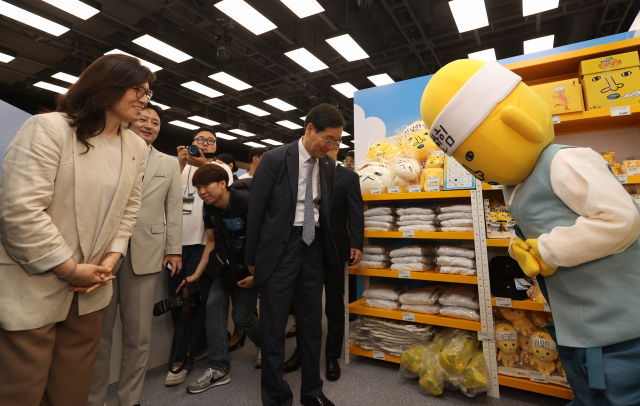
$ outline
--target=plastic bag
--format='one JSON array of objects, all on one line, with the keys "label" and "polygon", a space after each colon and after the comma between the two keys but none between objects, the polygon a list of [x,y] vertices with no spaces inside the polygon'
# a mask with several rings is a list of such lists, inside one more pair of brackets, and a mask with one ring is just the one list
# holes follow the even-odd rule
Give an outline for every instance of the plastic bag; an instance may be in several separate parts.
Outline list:
[{"label": "plastic bag", "polygon": [[431,255],[433,252],[433,246],[424,246],[412,245],[401,248],[392,250],[388,255],[393,258],[395,257],[414,256],[418,256]]},{"label": "plastic bag", "polygon": [[443,245],[436,247],[435,252],[436,255],[442,256],[463,257],[475,259],[475,250],[471,248],[456,247],[452,246]]},{"label": "plastic bag", "polygon": [[437,215],[437,220],[458,219],[472,219],[472,213],[470,212],[448,212],[444,213],[441,213]]},{"label": "plastic bag", "polygon": [[365,220],[367,221],[371,221],[382,222],[392,223],[396,221],[396,216],[392,215],[380,215],[376,216],[367,216]]},{"label": "plastic bag", "polygon": [[438,302],[444,306],[455,306],[466,307],[472,309],[479,309],[478,293],[477,286],[473,285],[469,285],[455,284],[456,285],[451,285],[447,291],[441,295]]},{"label": "plastic bag", "polygon": [[440,354],[443,346],[444,338],[444,333],[438,333],[434,338],[433,342],[427,345],[424,350],[423,361],[420,367],[419,374],[419,385],[425,394],[431,396],[438,396],[442,394],[444,390],[444,381],[442,373],[442,367],[440,359]]},{"label": "plastic bag", "polygon": [[404,257],[395,257],[391,258],[391,262],[392,264],[399,263],[434,263],[434,261],[433,257],[429,256],[408,256]]},{"label": "plastic bag", "polygon": [[473,226],[473,220],[471,219],[452,219],[448,220],[444,220],[440,221],[441,226],[446,227],[454,227],[469,226]]},{"label": "plastic bag", "polygon": [[478,351],[479,342],[477,338],[477,333],[469,331],[456,329],[448,336],[440,354],[440,359],[445,371],[451,375],[462,374],[465,370],[470,360]]},{"label": "plastic bag", "polygon": [[459,227],[441,227],[440,230],[442,232],[474,232],[473,227],[461,227],[457,226]]},{"label": "plastic bag", "polygon": [[365,211],[364,212],[364,217],[378,216],[382,215],[386,215],[395,214],[396,209],[394,208],[396,207],[386,206],[382,206],[380,207],[372,208]]},{"label": "plastic bag", "polygon": [[438,231],[438,228],[434,225],[405,225],[403,226],[398,227],[399,232],[400,231],[411,230],[417,231],[428,232],[434,232]]},{"label": "plastic bag", "polygon": [[439,265],[465,267],[471,269],[475,269],[475,260],[470,258],[462,257],[438,256],[436,258],[436,264]]},{"label": "plastic bag", "polygon": [[395,222],[385,222],[371,221],[365,218],[365,224],[364,222],[365,227],[379,227],[388,228],[395,227]]},{"label": "plastic bag", "polygon": [[388,269],[391,264],[389,263],[391,262],[383,261],[361,261],[356,265],[354,266],[362,268],[381,269]]},{"label": "plastic bag", "polygon": [[400,375],[409,378],[414,378],[420,376],[418,375],[425,353],[426,345],[419,345],[403,352],[400,363]]},{"label": "plastic bag", "polygon": [[433,263],[397,263],[391,265],[390,269],[400,271],[424,271],[433,269],[434,265]]},{"label": "plastic bag", "polygon": [[440,273],[447,274],[461,275],[472,276],[477,274],[477,273],[476,269],[472,269],[464,267],[452,266],[439,266],[435,269]]},{"label": "plastic bag", "polygon": [[377,308],[381,309],[390,310],[395,310],[399,309],[399,305],[397,301],[377,299],[366,299],[365,303],[367,307]]},{"label": "plastic bag", "polygon": [[383,160],[374,160],[368,159],[358,165],[356,171],[359,177],[361,192],[364,194],[370,194],[372,188],[380,188],[382,192],[385,192],[392,182],[392,177],[389,165]]},{"label": "plastic bag", "polygon": [[471,205],[465,205],[454,204],[450,205],[440,206],[437,211],[440,213],[461,212],[466,212],[471,213],[472,209]]},{"label": "plastic bag", "polygon": [[399,216],[410,215],[420,215],[435,214],[435,210],[433,208],[425,207],[411,207],[407,208],[399,208],[395,211]]},{"label": "plastic bag", "polygon": [[387,254],[393,249],[391,246],[385,245],[364,245],[363,249],[363,253],[366,254]]},{"label": "plastic bag", "polygon": [[406,291],[399,296],[398,301],[402,304],[427,305],[431,305],[437,302],[440,297],[446,289],[446,287],[442,285],[432,285],[429,286],[411,289]]},{"label": "plastic bag", "polygon": [[483,352],[481,348],[470,360],[460,380],[458,380],[456,385],[465,396],[472,397],[476,396],[476,395],[487,391],[489,383],[489,374],[484,361]]},{"label": "plastic bag", "polygon": [[400,306],[400,310],[404,310],[408,311],[421,313],[434,315],[439,313],[439,312],[442,307],[440,304],[425,305],[411,304],[404,304]]},{"label": "plastic bag", "polygon": [[478,310],[471,309],[466,307],[450,306],[443,306],[440,310],[440,314],[444,316],[469,320],[476,321],[480,321],[480,316]]},{"label": "plastic bag", "polygon": [[363,296],[367,298],[374,299],[388,300],[393,301],[397,301],[400,294],[408,289],[405,287],[397,286],[386,284],[376,284],[370,286],[364,290]]},{"label": "plastic bag", "polygon": [[390,257],[386,254],[362,254],[362,256],[361,260],[363,261],[384,262],[388,262]]},{"label": "plastic bag", "polygon": [[391,227],[376,227],[370,226],[372,227],[365,227],[364,230],[367,231],[381,231],[386,232],[393,231],[397,230],[395,226]]},{"label": "plastic bag", "polygon": [[433,214],[411,214],[409,215],[401,215],[398,217],[398,221],[420,220],[435,221],[437,215]]},{"label": "plastic bag", "polygon": [[397,221],[396,225],[400,226],[411,225],[426,225],[435,226],[435,221],[429,220],[407,220],[405,221]]}]

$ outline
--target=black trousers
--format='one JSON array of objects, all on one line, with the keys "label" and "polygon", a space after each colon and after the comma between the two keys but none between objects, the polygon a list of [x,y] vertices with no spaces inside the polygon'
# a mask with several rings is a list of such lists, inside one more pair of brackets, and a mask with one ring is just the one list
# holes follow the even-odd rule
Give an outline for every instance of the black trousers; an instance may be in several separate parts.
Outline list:
[{"label": "black trousers", "polygon": [[335,235],[334,233],[333,238],[337,249],[340,262],[340,268],[334,269],[329,267],[326,269],[324,281],[325,287],[325,314],[327,318],[327,337],[325,351],[325,358],[340,358],[342,353],[345,317],[344,296],[344,268],[349,256],[349,236]]},{"label": "black trousers", "polygon": [[301,397],[318,397],[322,392],[323,382],[320,377],[320,359],[322,335],[322,294],[324,277],[323,254],[323,237],[321,228],[317,228],[314,241],[309,247],[302,240],[302,235],[294,229],[291,234],[281,258],[270,277],[260,287],[260,322],[262,361],[261,380],[261,393],[263,406],[291,406],[293,402],[292,392],[287,382],[283,380],[283,372],[285,341],[285,331],[292,301],[296,309],[298,338],[302,359]]}]

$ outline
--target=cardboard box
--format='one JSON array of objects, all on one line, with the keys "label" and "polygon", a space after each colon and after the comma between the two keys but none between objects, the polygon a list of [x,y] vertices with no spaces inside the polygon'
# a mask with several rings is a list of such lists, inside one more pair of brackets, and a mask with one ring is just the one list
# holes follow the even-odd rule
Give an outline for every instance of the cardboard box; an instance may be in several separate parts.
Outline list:
[{"label": "cardboard box", "polygon": [[592,110],[635,105],[640,103],[640,62],[637,51],[627,53],[602,57],[581,62],[580,75],[583,87],[585,104],[588,110]]},{"label": "cardboard box", "polygon": [[530,86],[545,102],[549,108],[552,115],[556,115],[575,112],[580,112],[584,111],[582,86],[578,78],[566,80],[534,86]]}]

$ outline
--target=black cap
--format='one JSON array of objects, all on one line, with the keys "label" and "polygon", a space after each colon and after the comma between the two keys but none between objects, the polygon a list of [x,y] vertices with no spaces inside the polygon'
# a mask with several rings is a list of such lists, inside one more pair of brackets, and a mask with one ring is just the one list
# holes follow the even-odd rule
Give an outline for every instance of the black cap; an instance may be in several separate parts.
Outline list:
[{"label": "black cap", "polygon": [[515,278],[527,278],[516,260],[508,256],[498,256],[491,259],[489,267],[491,291],[494,296],[499,297],[509,298],[513,300],[523,300],[528,299],[527,290],[517,290]]}]

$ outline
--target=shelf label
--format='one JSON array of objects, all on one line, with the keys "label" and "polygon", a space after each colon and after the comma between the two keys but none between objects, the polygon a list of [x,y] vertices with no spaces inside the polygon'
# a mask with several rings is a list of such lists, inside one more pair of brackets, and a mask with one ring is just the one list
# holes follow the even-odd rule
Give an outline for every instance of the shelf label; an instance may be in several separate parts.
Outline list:
[{"label": "shelf label", "polygon": [[403,238],[415,238],[415,231],[413,230],[403,230]]},{"label": "shelf label", "polygon": [[380,194],[382,193],[382,189],[378,187],[376,188],[371,188],[371,194]]},{"label": "shelf label", "polygon": [[640,175],[640,167],[630,167],[632,168],[627,168],[627,175]]},{"label": "shelf label", "polygon": [[546,302],[543,302],[543,307],[545,312],[551,312],[550,306],[549,306],[548,302],[544,301]]},{"label": "shelf label", "polygon": [[629,183],[628,182],[628,175],[626,174],[623,174],[619,175],[615,175],[619,182],[623,184]]},{"label": "shelf label", "polygon": [[421,188],[420,185],[410,185],[409,188],[409,192],[412,193],[417,193],[421,192]]},{"label": "shelf label", "polygon": [[547,374],[543,372],[537,372],[531,371],[530,374],[530,381],[540,383],[548,383]]},{"label": "shelf label", "polygon": [[429,185],[435,184],[440,185],[440,177],[436,177],[438,176],[434,177],[427,177],[426,182]]},{"label": "shelf label", "polygon": [[411,271],[398,271],[399,273],[399,278],[402,278],[411,279]]},{"label": "shelf label", "polygon": [[489,342],[493,342],[493,335],[489,333],[478,332],[478,340],[480,341]]},{"label": "shelf label", "polygon": [[440,185],[438,184],[429,184],[428,183],[426,192],[436,192],[440,191]]},{"label": "shelf label", "polygon": [[500,190],[504,189],[504,185],[491,185],[492,190]]},{"label": "shelf label", "polygon": [[380,351],[373,351],[373,358],[376,359],[381,360],[385,360],[385,353]]},{"label": "shelf label", "polygon": [[413,313],[403,313],[403,320],[406,321],[415,321],[415,314]]},{"label": "shelf label", "polygon": [[527,378],[527,371],[518,369],[514,369],[513,371],[516,376],[522,378]]},{"label": "shelf label", "polygon": [[610,109],[611,115],[612,117],[619,116],[627,115],[631,115],[631,113],[630,106],[625,106],[621,107],[615,107]]},{"label": "shelf label", "polygon": [[400,193],[400,189],[399,186],[389,186],[388,189],[388,193]]},{"label": "shelf label", "polygon": [[554,124],[559,124],[561,122],[560,117],[559,115],[554,115],[553,117],[552,115],[553,123]]},{"label": "shelf label", "polygon": [[501,298],[497,297],[496,300],[496,306],[503,307],[512,307],[512,303],[511,299],[507,298]]}]

